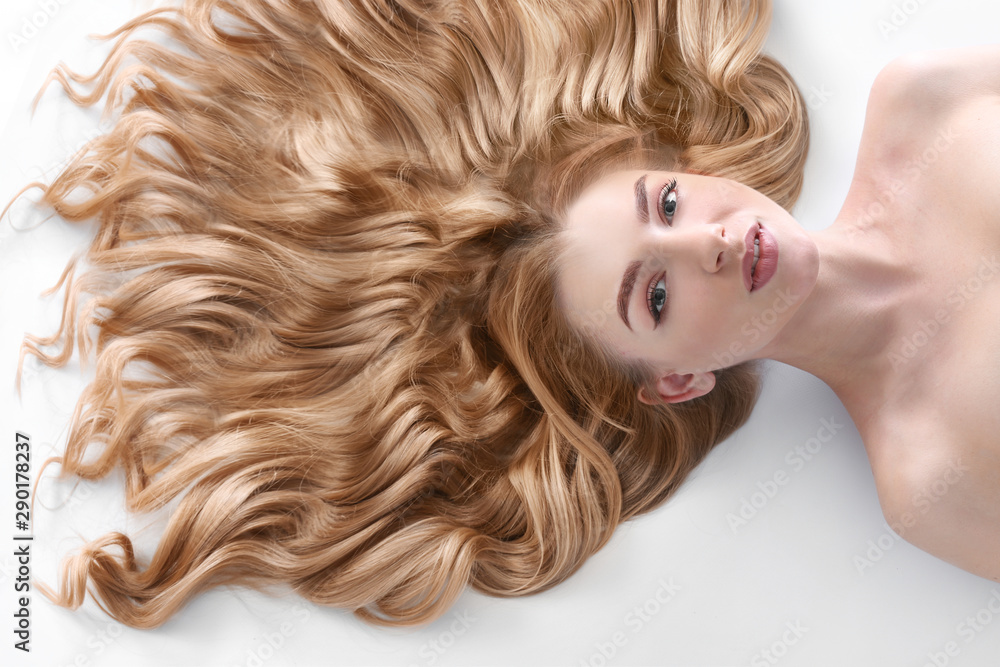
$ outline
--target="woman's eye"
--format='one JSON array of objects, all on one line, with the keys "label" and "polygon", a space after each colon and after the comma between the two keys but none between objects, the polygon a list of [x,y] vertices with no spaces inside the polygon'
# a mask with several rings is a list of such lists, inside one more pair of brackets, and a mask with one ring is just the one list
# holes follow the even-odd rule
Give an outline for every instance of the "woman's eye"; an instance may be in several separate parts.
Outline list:
[{"label": "woman's eye", "polygon": [[647,302],[650,312],[653,317],[655,323],[659,324],[660,320],[666,301],[667,295],[665,281],[665,274],[657,282],[650,285],[647,296]]},{"label": "woman's eye", "polygon": [[665,221],[670,224],[677,208],[677,193],[676,189],[677,181],[674,179],[662,189],[659,198],[659,208],[664,217]]}]

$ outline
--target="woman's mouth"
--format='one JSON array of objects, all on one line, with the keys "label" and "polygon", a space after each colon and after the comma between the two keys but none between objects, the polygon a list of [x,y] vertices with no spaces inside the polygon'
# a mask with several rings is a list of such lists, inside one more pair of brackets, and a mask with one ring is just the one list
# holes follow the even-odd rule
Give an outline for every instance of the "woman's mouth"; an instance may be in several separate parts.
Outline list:
[{"label": "woman's mouth", "polygon": [[745,286],[749,292],[755,291],[766,285],[776,272],[778,256],[778,245],[776,240],[770,232],[758,223],[754,223],[748,231],[744,241],[746,250],[743,262],[743,276]]}]

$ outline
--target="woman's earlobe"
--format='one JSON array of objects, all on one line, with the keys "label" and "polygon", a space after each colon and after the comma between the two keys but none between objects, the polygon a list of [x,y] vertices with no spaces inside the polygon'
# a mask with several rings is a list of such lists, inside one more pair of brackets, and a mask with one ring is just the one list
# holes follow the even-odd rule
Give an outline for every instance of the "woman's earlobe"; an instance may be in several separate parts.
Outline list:
[{"label": "woman's earlobe", "polygon": [[670,403],[678,403],[705,395],[714,388],[716,380],[714,372],[705,372],[682,374],[670,373],[657,379],[654,385],[657,396],[650,396],[650,388],[646,386],[640,387],[638,391],[638,399],[645,404]]}]

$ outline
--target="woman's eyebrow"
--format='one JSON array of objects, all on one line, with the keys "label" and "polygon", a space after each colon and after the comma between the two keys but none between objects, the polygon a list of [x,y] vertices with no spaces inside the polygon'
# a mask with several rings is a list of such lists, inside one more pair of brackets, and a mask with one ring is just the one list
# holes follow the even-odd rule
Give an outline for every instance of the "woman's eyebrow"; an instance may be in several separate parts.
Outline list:
[{"label": "woman's eyebrow", "polygon": [[636,209],[639,220],[644,224],[648,222],[649,215],[648,208],[648,196],[646,186],[646,181],[647,175],[643,174],[635,183],[634,189]]},{"label": "woman's eyebrow", "polygon": [[[628,306],[637,276],[642,263],[641,261],[634,261],[629,265],[624,274],[619,291],[617,304],[620,317],[630,331],[631,327],[628,317]],[[643,174],[636,181],[634,185],[635,201],[635,206],[638,219],[643,224],[647,224],[649,219],[648,202],[648,195],[646,185],[647,174]]]},{"label": "woman's eyebrow", "polygon": [[618,306],[618,312],[622,320],[629,329],[632,330],[628,317],[628,305],[631,298],[631,294],[642,262],[637,260],[631,263],[625,271],[619,292],[617,304]]},{"label": "woman's eyebrow", "polygon": [[[643,263],[637,261],[629,264],[622,279],[622,283],[618,291],[618,315],[631,332],[633,326],[628,323],[628,303],[632,298],[632,289],[635,285],[635,280]],[[635,213],[641,223],[645,225],[649,222],[649,195],[646,191],[646,173],[635,180]]]}]

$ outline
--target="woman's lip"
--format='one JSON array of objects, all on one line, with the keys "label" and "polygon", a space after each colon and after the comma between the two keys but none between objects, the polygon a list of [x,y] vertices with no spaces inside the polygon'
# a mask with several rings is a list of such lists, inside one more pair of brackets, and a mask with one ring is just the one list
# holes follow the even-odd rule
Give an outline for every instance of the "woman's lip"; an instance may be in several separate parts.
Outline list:
[{"label": "woman's lip", "polygon": [[[764,287],[775,274],[777,266],[779,253],[777,241],[771,232],[759,224],[759,256],[756,268],[754,272],[751,291],[755,291]],[[751,245],[750,254],[752,260],[753,249]]]},{"label": "woman's lip", "polygon": [[[758,232],[761,228],[759,223],[754,222],[747,231],[745,238],[745,252],[742,265],[743,279],[746,288],[748,292],[753,291],[753,279],[751,276],[751,270],[754,254],[755,238]],[[758,260],[758,273],[761,264]]]}]

